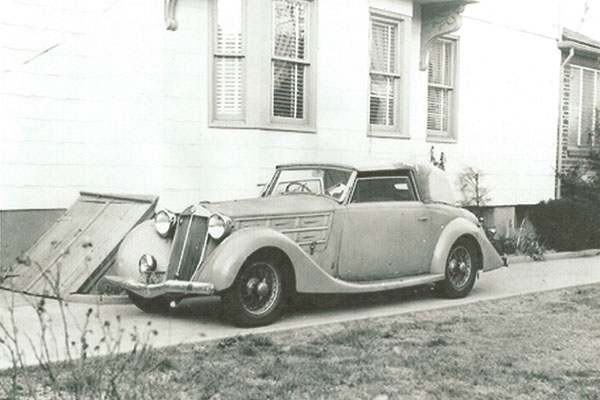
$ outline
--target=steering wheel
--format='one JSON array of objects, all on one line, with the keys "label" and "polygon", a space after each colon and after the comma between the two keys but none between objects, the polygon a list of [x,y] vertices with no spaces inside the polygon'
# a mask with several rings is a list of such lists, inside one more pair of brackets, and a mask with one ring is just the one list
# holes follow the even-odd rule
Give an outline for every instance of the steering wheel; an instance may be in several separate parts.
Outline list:
[{"label": "steering wheel", "polygon": [[[285,191],[287,193],[291,192],[291,187],[296,186],[298,186],[300,188],[299,192],[305,192],[312,193],[312,192],[308,186],[306,184],[299,181],[292,181],[286,186]],[[296,192],[298,191],[293,191]]]}]

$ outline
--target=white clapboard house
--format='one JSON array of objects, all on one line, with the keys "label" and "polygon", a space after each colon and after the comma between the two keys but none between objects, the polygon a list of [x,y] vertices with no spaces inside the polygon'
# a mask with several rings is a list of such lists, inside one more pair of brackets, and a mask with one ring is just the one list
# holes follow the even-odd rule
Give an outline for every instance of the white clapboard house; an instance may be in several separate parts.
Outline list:
[{"label": "white clapboard house", "polygon": [[[177,211],[193,201],[248,197],[258,194],[257,184],[266,181],[277,163],[313,160],[354,161],[398,160],[427,162],[444,156],[446,169],[456,180],[467,167],[482,172],[480,185],[487,190],[490,222],[499,226],[519,223],[522,208],[556,196],[555,169],[573,157],[585,158],[587,148],[600,142],[585,132],[597,120],[599,73],[598,57],[600,46],[590,38],[599,24],[597,5],[579,0],[237,0],[1,0],[0,205],[2,264],[10,263],[84,191],[160,195],[160,204]],[[568,100],[561,97],[570,89]]]}]

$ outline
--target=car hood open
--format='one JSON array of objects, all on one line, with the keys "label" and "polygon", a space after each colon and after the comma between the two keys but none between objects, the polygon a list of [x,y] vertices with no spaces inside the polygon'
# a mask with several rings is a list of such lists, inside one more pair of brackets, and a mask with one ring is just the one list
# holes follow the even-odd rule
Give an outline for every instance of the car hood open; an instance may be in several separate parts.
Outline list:
[{"label": "car hood open", "polygon": [[288,195],[273,196],[257,198],[211,203],[201,203],[200,206],[212,212],[217,212],[232,218],[255,216],[283,215],[296,214],[327,212],[334,210],[338,205],[336,201],[327,197],[308,194],[292,194]]}]

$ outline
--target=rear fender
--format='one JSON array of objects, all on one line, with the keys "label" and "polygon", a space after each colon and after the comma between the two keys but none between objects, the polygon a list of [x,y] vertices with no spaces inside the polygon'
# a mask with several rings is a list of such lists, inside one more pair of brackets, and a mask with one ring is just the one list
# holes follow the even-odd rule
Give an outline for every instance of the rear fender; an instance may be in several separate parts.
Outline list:
[{"label": "rear fender", "polygon": [[285,253],[291,262],[295,274],[296,288],[299,292],[309,290],[313,292],[325,291],[319,289],[323,281],[329,281],[334,279],[316,264],[312,258],[307,254],[292,240],[280,232],[264,227],[243,228],[233,233],[221,243],[217,247],[205,261],[197,273],[192,277],[193,281],[213,283],[216,291],[223,291],[232,285],[241,267],[247,258],[258,250],[268,247],[276,247]]},{"label": "rear fender", "polygon": [[485,235],[482,229],[467,219],[459,217],[451,221],[443,230],[438,241],[432,257],[431,270],[432,274],[444,274],[447,260],[450,250],[456,241],[462,236],[467,235],[476,240],[482,254],[482,263],[484,272],[499,268],[505,264]]}]

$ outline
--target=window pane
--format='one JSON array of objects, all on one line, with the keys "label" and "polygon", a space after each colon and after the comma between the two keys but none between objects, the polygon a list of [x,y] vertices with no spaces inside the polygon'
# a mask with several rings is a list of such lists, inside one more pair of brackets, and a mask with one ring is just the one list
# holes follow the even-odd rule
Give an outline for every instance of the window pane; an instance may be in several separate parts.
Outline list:
[{"label": "window pane", "polygon": [[357,180],[351,203],[378,202],[413,201],[417,200],[415,196],[409,181],[408,177],[383,177],[379,178],[366,178]]},{"label": "window pane", "polygon": [[304,65],[284,61],[274,60],[272,65],[273,71],[273,115],[277,117],[282,117],[302,119],[304,115]]},{"label": "window pane", "polygon": [[437,41],[431,46],[429,55],[428,74],[428,79],[429,83],[440,84],[444,83],[443,79],[444,75],[444,63],[443,50],[444,48],[441,42]]},{"label": "window pane", "polygon": [[216,111],[217,115],[225,116],[229,115],[233,116],[242,114],[242,91],[243,59],[239,57],[221,57],[217,56],[215,59],[216,79],[215,85],[216,99]]},{"label": "window pane", "polygon": [[282,1],[278,0],[273,3],[274,24],[274,55],[280,57],[284,57],[296,59],[306,59],[307,13],[307,9],[308,5],[302,2],[294,1]]},{"label": "window pane", "polygon": [[371,70],[373,71],[391,73],[396,73],[396,47],[397,25],[392,23],[372,22],[371,45]]},{"label": "window pane", "polygon": [[394,125],[395,97],[395,79],[391,77],[387,77],[375,75],[371,75],[370,102],[370,124],[385,125],[390,126]]},{"label": "window pane", "polygon": [[449,89],[438,88],[429,86],[428,91],[427,129],[442,132],[448,132],[449,127],[448,125],[450,109]]},{"label": "window pane", "polygon": [[233,54],[242,55],[242,0],[219,0],[217,4],[217,28],[216,39],[217,37],[216,50],[218,54]]}]

